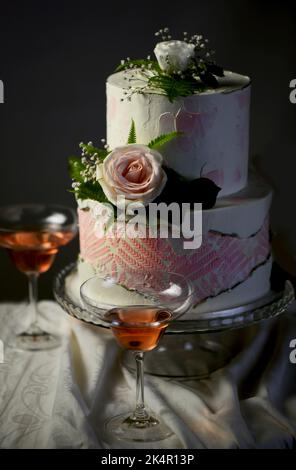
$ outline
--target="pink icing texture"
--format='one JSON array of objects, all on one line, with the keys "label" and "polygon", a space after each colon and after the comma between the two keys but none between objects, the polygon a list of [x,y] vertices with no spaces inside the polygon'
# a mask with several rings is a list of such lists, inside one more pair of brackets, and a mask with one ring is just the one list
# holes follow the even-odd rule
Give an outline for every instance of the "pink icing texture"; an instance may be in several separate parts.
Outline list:
[{"label": "pink icing texture", "polygon": [[112,238],[106,237],[98,238],[95,234],[95,220],[92,216],[90,211],[79,210],[80,242],[81,257],[94,266],[98,266],[103,273],[109,274],[115,271],[117,267],[123,268],[125,273],[135,270],[160,270],[180,273],[187,277],[193,282],[195,290],[195,303],[199,302],[233,287],[246,279],[255,268],[266,261],[270,252],[268,216],[257,233],[247,238],[240,238],[236,236],[210,231],[203,236],[203,242],[200,248],[195,250],[183,250],[183,239],[139,238]]}]

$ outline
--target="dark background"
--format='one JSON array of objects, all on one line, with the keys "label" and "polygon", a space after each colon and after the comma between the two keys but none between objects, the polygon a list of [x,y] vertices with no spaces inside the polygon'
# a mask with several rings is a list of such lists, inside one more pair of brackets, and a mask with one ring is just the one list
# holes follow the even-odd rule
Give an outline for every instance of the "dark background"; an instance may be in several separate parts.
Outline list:
[{"label": "dark background", "polygon": [[[296,167],[296,106],[289,102],[289,83],[296,75],[296,11],[295,2],[280,2],[192,0],[173,1],[155,1],[101,2],[39,1],[0,1],[0,76],[5,88],[5,103],[0,105],[0,204],[23,202],[57,202],[75,207],[74,197],[66,191],[70,186],[67,170],[67,156],[77,152],[79,141],[97,140],[105,136],[105,79],[114,70],[122,57],[143,57],[152,52],[155,44],[154,32],[167,25],[179,37],[183,31],[203,34],[208,37],[220,63],[226,68],[252,77],[251,153],[261,171],[274,186],[275,194],[272,209],[272,230],[279,234],[291,256],[296,252],[296,214],[294,210],[296,191],[295,171]],[[19,300],[26,294],[26,279],[12,266],[5,252],[0,250],[0,299]],[[50,297],[52,277],[57,270],[77,256],[78,244],[77,240],[61,251],[52,270],[41,276],[40,293],[42,297]]]}]

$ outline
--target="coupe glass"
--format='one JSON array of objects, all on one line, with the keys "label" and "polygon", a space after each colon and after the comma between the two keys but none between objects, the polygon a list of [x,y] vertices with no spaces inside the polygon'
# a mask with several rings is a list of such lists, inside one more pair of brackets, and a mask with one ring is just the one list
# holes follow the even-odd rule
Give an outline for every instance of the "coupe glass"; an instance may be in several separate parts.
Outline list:
[{"label": "coupe glass", "polygon": [[20,334],[14,336],[8,341],[9,345],[18,349],[35,350],[51,349],[60,345],[60,339],[56,336],[46,332],[39,326],[37,304],[38,294],[37,283],[39,274],[47,271],[51,266],[60,247],[67,244],[75,235],[77,231],[76,214],[72,209],[57,205],[27,204],[20,204],[0,207],[0,246],[6,248],[13,262],[20,271],[27,275],[29,284],[29,311],[31,315],[32,321],[28,329]]},{"label": "coupe glass", "polygon": [[189,309],[192,304],[192,286],[182,275],[160,271],[151,271],[147,273],[136,272],[127,274],[123,271],[119,270],[111,275],[103,277],[98,275],[86,281],[81,287],[80,291],[82,300],[90,314],[98,317],[109,325],[114,336],[121,347],[133,351],[136,363],[136,403],[134,412],[113,417],[105,423],[105,428],[108,434],[122,440],[144,442],[159,441],[168,437],[173,433],[161,419],[147,409],[144,402],[144,353],[157,347],[158,343],[169,323]]}]

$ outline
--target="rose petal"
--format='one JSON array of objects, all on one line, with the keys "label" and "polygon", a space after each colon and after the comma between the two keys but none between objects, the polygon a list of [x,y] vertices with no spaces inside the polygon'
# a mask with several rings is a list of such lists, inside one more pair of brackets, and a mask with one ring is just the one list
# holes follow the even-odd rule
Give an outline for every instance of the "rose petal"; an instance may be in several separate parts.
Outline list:
[{"label": "rose petal", "polygon": [[157,197],[162,190],[166,182],[166,175],[162,167],[163,158],[160,153],[145,146],[134,144],[124,146],[116,149],[107,156],[103,164],[98,165],[96,175],[98,181],[99,181],[106,196],[113,204],[118,204],[117,200],[117,196],[126,197],[126,205],[129,201],[138,202],[142,204],[147,204]]}]

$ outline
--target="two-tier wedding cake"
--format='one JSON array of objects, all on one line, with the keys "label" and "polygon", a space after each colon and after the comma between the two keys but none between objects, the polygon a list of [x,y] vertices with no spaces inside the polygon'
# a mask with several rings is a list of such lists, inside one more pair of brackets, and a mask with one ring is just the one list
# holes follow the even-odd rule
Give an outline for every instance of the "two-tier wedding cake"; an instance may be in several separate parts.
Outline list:
[{"label": "two-tier wedding cake", "polygon": [[[250,81],[248,77],[225,71],[216,65],[204,39],[197,35],[190,37],[185,33],[181,41],[171,40],[168,29],[159,32],[162,39],[155,48],[156,60],[123,60],[117,72],[107,78],[107,142],[103,148],[97,148],[92,143],[82,144],[82,159],[72,159],[70,163],[74,189],[79,207],[80,252],[77,270],[68,277],[67,286],[70,295],[79,297],[80,284],[98,271],[108,274],[120,267],[126,275],[136,269],[151,271],[157,269],[182,273],[192,281],[195,292],[195,307],[183,319],[193,318],[200,313],[227,308],[250,302],[264,295],[270,288],[271,257],[269,235],[269,211],[271,200],[271,191],[267,184],[255,175],[248,175],[249,137]],[[140,236],[129,236],[113,229],[119,223],[110,208],[118,209],[118,202],[122,197],[136,209],[142,204],[145,208],[150,202],[203,204],[202,217],[202,241],[199,247],[184,247],[184,236],[176,237],[169,231],[167,237],[151,236],[146,232]],[[120,303],[120,296],[115,291],[113,300]]]}]

